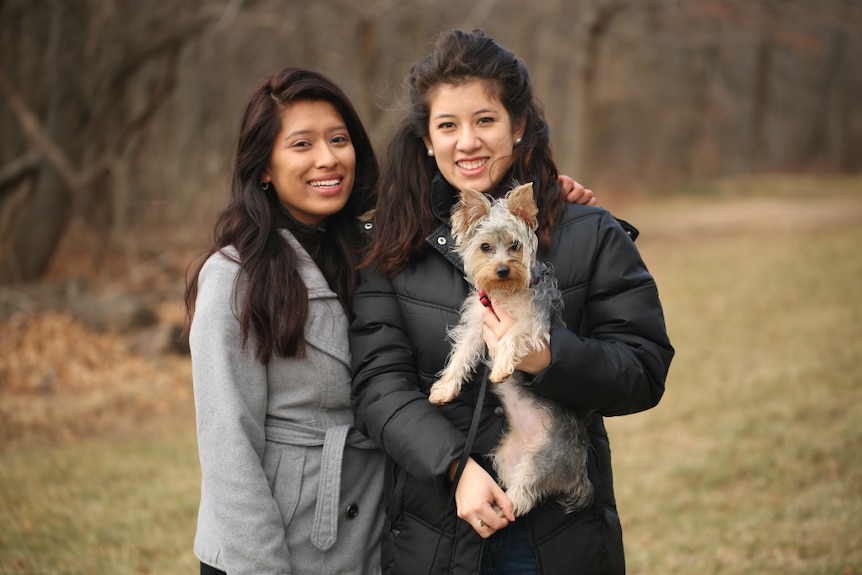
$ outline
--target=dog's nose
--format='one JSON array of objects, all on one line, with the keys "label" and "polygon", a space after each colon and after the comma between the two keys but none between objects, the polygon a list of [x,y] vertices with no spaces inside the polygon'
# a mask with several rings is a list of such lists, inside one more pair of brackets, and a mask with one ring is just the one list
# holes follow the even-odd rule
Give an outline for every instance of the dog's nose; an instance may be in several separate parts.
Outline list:
[{"label": "dog's nose", "polygon": [[499,266],[496,270],[496,274],[499,278],[503,279],[507,278],[510,272],[510,268],[507,266]]}]

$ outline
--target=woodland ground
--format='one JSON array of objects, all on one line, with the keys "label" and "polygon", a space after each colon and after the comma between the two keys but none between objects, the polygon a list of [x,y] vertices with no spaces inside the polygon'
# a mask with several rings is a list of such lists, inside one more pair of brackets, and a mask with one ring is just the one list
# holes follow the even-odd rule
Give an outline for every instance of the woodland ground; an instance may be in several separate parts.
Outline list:
[{"label": "woodland ground", "polygon": [[[862,574],[862,315],[862,179],[771,176],[720,181],[668,197],[600,198],[605,205],[640,228],[639,247],[658,283],[676,353],[662,404],[647,412],[607,421],[613,447],[618,503],[622,515],[630,574]],[[182,275],[198,247],[183,246],[162,254],[142,241],[134,250],[104,254],[97,266],[87,252],[70,246],[48,276],[54,282],[84,275],[95,289],[149,295],[160,324],[148,331],[120,334],[95,331],[63,311],[20,311],[0,323],[0,574],[176,574],[197,572],[191,549],[199,487],[189,357],[149,345],[158,328],[182,323]]]}]

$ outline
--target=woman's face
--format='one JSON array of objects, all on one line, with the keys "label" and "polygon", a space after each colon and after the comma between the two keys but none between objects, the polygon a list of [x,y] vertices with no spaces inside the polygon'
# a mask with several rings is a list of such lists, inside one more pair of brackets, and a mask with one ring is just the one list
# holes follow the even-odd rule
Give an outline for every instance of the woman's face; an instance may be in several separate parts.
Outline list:
[{"label": "woman's face", "polygon": [[444,84],[435,88],[430,95],[429,136],[423,140],[427,148],[433,151],[438,168],[447,181],[458,189],[470,188],[482,192],[488,192],[502,177],[512,165],[515,140],[523,136],[524,126],[513,126],[508,112],[501,102],[493,95],[484,82],[479,80],[460,85]]},{"label": "woman's face", "polygon": [[281,203],[295,219],[307,224],[315,225],[343,208],[349,198],[355,179],[355,152],[346,124],[331,104],[325,101],[297,101],[287,106],[281,113],[281,129],[273,145],[269,163],[264,173],[263,182],[271,182]]}]

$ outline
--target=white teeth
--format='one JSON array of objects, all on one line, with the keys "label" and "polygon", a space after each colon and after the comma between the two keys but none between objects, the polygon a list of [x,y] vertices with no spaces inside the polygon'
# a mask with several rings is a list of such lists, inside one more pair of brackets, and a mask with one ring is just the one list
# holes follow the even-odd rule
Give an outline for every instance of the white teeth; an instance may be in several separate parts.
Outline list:
[{"label": "white teeth", "polygon": [[470,170],[478,168],[484,165],[488,161],[484,159],[483,160],[469,161],[463,161],[455,163],[461,168]]},{"label": "white teeth", "polygon": [[328,187],[333,187],[338,185],[341,181],[341,179],[334,179],[330,180],[324,180],[311,182],[311,186],[319,188]]}]

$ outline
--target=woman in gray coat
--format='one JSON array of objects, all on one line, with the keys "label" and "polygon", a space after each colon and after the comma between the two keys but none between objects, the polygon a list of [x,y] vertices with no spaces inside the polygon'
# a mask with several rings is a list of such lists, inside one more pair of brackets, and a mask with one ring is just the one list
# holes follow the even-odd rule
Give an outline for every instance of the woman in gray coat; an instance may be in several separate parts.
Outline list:
[{"label": "woman in gray coat", "polygon": [[201,500],[194,550],[201,562],[201,573],[272,575],[303,574],[372,574],[380,572],[379,541],[383,519],[381,497],[384,456],[354,428],[350,404],[350,361],[347,312],[356,286],[357,249],[361,242],[358,216],[373,206],[379,168],[368,137],[351,103],[338,87],[318,73],[288,67],[263,82],[252,95],[242,118],[232,171],[230,203],[216,219],[212,246],[188,282],[185,298],[191,324],[190,333],[199,452],[202,474]]}]

